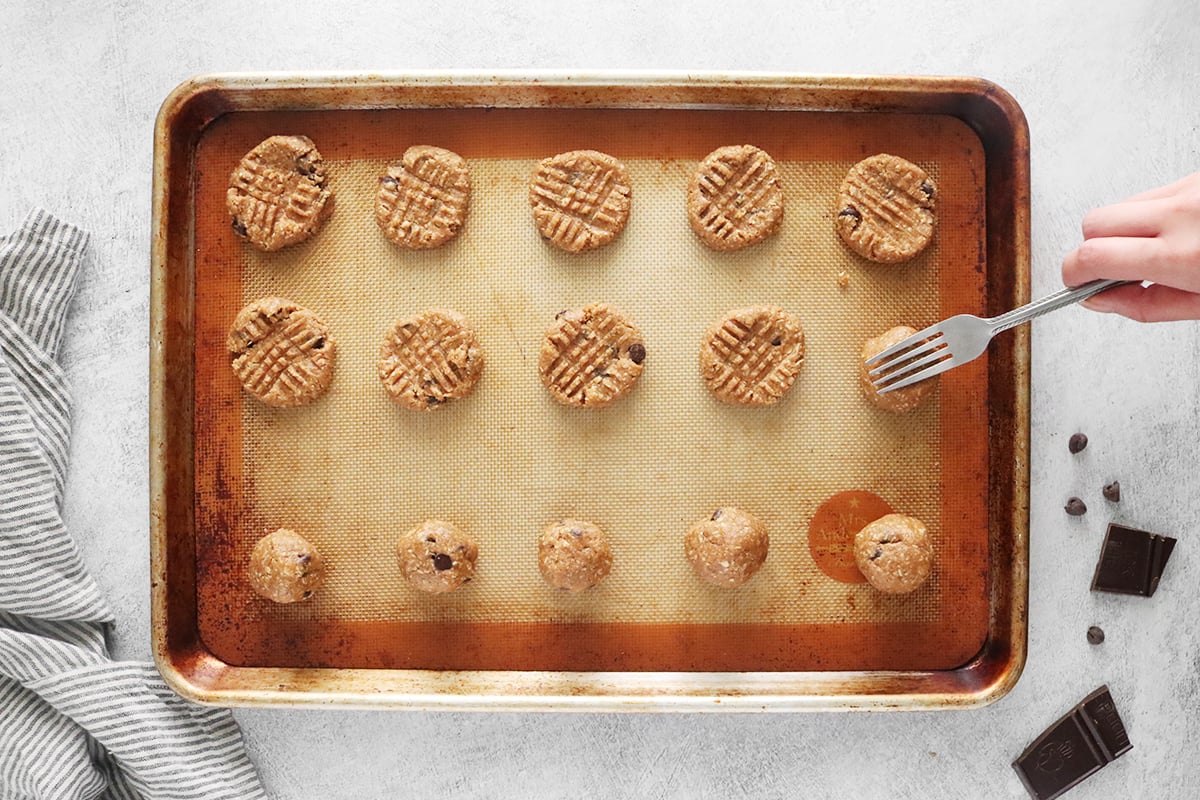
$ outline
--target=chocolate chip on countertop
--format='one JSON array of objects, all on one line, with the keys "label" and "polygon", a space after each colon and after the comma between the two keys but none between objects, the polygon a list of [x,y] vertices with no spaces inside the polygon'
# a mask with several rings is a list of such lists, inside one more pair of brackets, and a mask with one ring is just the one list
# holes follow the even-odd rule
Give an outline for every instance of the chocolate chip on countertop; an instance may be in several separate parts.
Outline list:
[{"label": "chocolate chip on countertop", "polygon": [[1105,633],[1099,626],[1090,626],[1087,631],[1087,640],[1090,644],[1095,645],[1102,644],[1105,639]]},{"label": "chocolate chip on countertop", "polygon": [[1070,497],[1064,508],[1067,514],[1073,516],[1083,516],[1087,511],[1086,505],[1079,497]]},{"label": "chocolate chip on countertop", "polygon": [[629,358],[636,364],[641,364],[645,360],[646,354],[646,348],[640,343],[635,343],[629,346]]},{"label": "chocolate chip on countertop", "polygon": [[444,553],[435,553],[431,556],[434,568],[438,571],[443,571],[448,570],[454,565],[451,557]]},{"label": "chocolate chip on countertop", "polygon": [[1113,482],[1104,486],[1102,490],[1102,493],[1105,499],[1115,503],[1120,501],[1120,486],[1119,481],[1113,481]]},{"label": "chocolate chip on countertop", "polygon": [[1076,454],[1085,449],[1088,443],[1088,437],[1082,433],[1075,433],[1070,438],[1068,444],[1069,451],[1073,454]]}]

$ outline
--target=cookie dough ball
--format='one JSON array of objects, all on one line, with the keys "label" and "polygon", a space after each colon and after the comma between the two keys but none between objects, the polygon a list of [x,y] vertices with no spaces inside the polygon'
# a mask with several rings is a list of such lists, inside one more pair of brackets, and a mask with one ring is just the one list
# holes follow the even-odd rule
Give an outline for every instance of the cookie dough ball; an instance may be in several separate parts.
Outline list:
[{"label": "cookie dough ball", "polygon": [[465,159],[451,151],[433,146],[419,145],[407,148],[400,162],[389,166],[385,175],[381,177],[375,208],[376,221],[387,238],[397,244],[410,249],[425,249],[439,247],[458,235],[468,212],[471,186],[469,168]]},{"label": "cookie dough ball", "polygon": [[791,389],[804,362],[805,340],[803,327],[798,317],[777,307],[763,306],[735,310],[709,327],[701,345],[699,360],[701,374],[714,396],[723,403],[747,406],[764,406],[776,403]]},{"label": "cookie dough ball", "polygon": [[443,593],[453,591],[473,578],[479,549],[474,541],[453,524],[440,520],[429,520],[400,537],[397,549],[401,571],[404,577],[414,588],[431,593]]},{"label": "cookie dough ball", "polygon": [[268,406],[284,408],[301,406],[312,402],[324,394],[332,383],[336,348],[326,323],[311,311],[283,298],[265,297],[251,303],[239,312],[230,329],[226,341],[232,369],[245,391]]},{"label": "cookie dough ball", "polygon": [[689,184],[687,192],[687,206],[689,221],[694,231],[707,246],[718,251],[738,250],[758,243],[775,233],[780,226],[784,210],[784,199],[775,162],[764,150],[748,145],[722,147],[709,154],[698,167]]},{"label": "cookie dough ball", "polygon": [[542,160],[533,173],[530,183],[530,201],[536,226],[541,236],[557,247],[571,253],[581,253],[609,244],[623,231],[629,217],[631,205],[631,183],[626,167],[614,157],[597,151],[583,150],[563,153]]},{"label": "cookie dough ball", "polygon": [[838,234],[847,246],[864,258],[883,264],[895,264],[909,259],[924,249],[934,237],[934,199],[938,191],[933,180],[925,170],[899,156],[880,154],[854,164],[842,183],[838,198],[838,214],[835,218]]},{"label": "cookie dough ball", "polygon": [[866,360],[909,337],[917,332],[914,328],[906,326],[897,326],[865,342],[859,362],[860,381],[865,397],[877,407],[893,413],[905,413],[918,407],[934,390],[939,377],[935,376],[911,385],[882,394],[873,386]]},{"label": "cookie dough ball", "polygon": [[255,546],[251,555],[248,573],[249,582],[254,592],[263,597],[278,603],[291,603],[309,599],[323,583],[324,577],[323,563],[315,547],[303,537],[293,531],[281,528],[261,539]]},{"label": "cookie dough ball", "polygon": [[711,516],[696,523],[685,536],[685,553],[698,577],[711,584],[723,587],[737,587],[749,580],[762,566],[768,556],[769,538],[765,524],[750,513],[731,507],[717,508]]},{"label": "cookie dough ball", "polygon": [[305,136],[272,136],[247,153],[230,176],[226,202],[234,232],[260,250],[273,251],[307,240],[332,212],[333,204],[322,159],[313,142]]},{"label": "cookie dough ball", "polygon": [[559,311],[553,324],[545,333],[539,355],[538,367],[543,384],[558,403],[580,407],[600,408],[609,405],[630,391],[642,373],[647,352],[640,329],[622,311],[603,303],[597,303],[579,309]]},{"label": "cookie dough ball", "polygon": [[925,249],[932,239],[935,226],[935,205],[936,187],[932,178],[920,167],[902,158],[886,154],[879,154],[860,161],[849,171],[841,186],[835,220],[837,232],[849,247],[863,257],[875,262],[891,264],[909,260]]},{"label": "cookie dough ball", "polygon": [[596,585],[609,574],[612,562],[611,547],[605,534],[598,526],[588,522],[571,519],[565,519],[548,525],[540,537],[538,558],[539,568],[544,579],[553,586],[573,592],[578,592]]},{"label": "cookie dough ball", "polygon": [[447,309],[432,309],[416,315],[396,321],[386,334],[380,352],[378,371],[383,386],[394,401],[403,406],[420,411],[435,409],[451,401],[469,396],[481,377],[484,365],[483,351],[473,329],[460,313]]},{"label": "cookie dough ball", "polygon": [[919,519],[899,514],[889,514],[867,525],[856,535],[854,549],[856,562],[863,575],[874,588],[888,594],[908,593],[920,587],[931,575],[933,554],[926,527]]}]

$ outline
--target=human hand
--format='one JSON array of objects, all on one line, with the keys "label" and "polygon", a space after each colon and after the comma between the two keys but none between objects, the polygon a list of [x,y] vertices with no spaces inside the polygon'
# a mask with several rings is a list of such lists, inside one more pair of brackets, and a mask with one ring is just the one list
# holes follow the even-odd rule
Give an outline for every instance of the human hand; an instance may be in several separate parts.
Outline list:
[{"label": "human hand", "polygon": [[1067,286],[1077,286],[1101,278],[1151,282],[1147,287],[1137,283],[1116,287],[1083,301],[1082,305],[1098,312],[1119,314],[1141,322],[1200,319],[1200,176],[1200,171],[1173,183],[1088,212],[1083,221],[1084,244],[1067,255],[1062,264],[1062,279]]}]

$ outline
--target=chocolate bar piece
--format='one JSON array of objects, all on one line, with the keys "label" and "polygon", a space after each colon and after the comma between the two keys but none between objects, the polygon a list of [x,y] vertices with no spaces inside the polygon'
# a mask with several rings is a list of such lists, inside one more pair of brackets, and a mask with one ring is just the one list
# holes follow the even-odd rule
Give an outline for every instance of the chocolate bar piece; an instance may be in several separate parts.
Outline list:
[{"label": "chocolate bar piece", "polygon": [[1034,800],[1050,800],[1059,796],[1132,748],[1107,686],[1102,686],[1053,724],[1030,745],[1012,765]]},{"label": "chocolate bar piece", "polygon": [[1164,569],[1176,543],[1176,539],[1114,524],[1109,524],[1091,586],[1092,591],[1139,595],[1149,597],[1155,593]]}]

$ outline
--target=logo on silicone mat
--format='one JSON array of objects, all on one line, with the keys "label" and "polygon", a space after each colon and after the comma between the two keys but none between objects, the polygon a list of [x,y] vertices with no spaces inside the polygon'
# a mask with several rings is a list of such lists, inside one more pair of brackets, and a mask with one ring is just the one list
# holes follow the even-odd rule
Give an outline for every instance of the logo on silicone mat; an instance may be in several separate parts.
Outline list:
[{"label": "logo on silicone mat", "polygon": [[853,549],[855,536],[865,525],[894,511],[885,500],[870,492],[854,490],[837,493],[829,498],[818,508],[809,524],[808,539],[810,552],[818,567],[829,577],[843,583],[862,583],[866,580],[857,567]]}]

